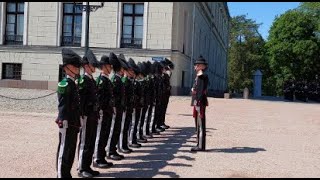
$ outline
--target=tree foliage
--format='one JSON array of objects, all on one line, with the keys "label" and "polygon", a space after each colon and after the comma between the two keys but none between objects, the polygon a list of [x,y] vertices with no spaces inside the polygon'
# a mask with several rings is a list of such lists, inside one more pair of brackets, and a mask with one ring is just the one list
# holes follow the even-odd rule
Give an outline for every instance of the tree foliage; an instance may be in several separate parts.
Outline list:
[{"label": "tree foliage", "polygon": [[282,89],[283,81],[290,78],[299,79],[312,79],[316,73],[318,73],[320,69],[319,49],[319,39],[317,39],[315,34],[317,27],[317,25],[313,18],[309,15],[300,11],[290,10],[276,18],[269,32],[269,36],[267,44],[270,66],[271,69],[274,75],[274,79],[276,82],[276,87],[279,94]]},{"label": "tree foliage", "polygon": [[229,56],[228,69],[229,74],[228,77],[229,86],[229,90],[234,91],[242,91],[245,87],[252,88],[253,74],[255,70],[260,69],[263,71],[268,71],[268,61],[265,55],[266,53],[264,46],[265,46],[265,42],[261,36],[258,32],[259,25],[253,19],[249,19],[244,15],[233,17],[231,21],[230,42]]},{"label": "tree foliage", "polygon": [[320,2],[301,2],[299,7],[297,9],[305,13],[307,13],[307,15],[315,21],[317,29],[316,31],[316,35],[320,38]]}]

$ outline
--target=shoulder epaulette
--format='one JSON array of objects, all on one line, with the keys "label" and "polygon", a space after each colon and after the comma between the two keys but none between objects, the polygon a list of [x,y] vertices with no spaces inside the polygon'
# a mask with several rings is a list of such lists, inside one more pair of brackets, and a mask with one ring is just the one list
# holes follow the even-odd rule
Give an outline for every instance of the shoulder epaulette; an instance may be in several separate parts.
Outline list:
[{"label": "shoulder epaulette", "polygon": [[129,79],[126,77],[122,77],[121,80],[123,83],[127,83],[125,82]]},{"label": "shoulder epaulette", "polygon": [[96,82],[97,86],[101,86],[99,85],[103,84],[103,80],[101,76],[99,76],[96,78]]},{"label": "shoulder epaulette", "polygon": [[84,84],[84,76],[82,76],[84,75],[80,76],[80,78],[76,80],[76,82],[78,85],[79,89],[82,89]]},{"label": "shoulder epaulette", "polygon": [[115,73],[111,78],[111,82],[114,83],[115,77]]},{"label": "shoulder epaulette", "polygon": [[65,94],[66,93],[66,89],[68,85],[67,78],[64,78],[63,80],[58,83],[57,93],[58,92],[60,94]]}]

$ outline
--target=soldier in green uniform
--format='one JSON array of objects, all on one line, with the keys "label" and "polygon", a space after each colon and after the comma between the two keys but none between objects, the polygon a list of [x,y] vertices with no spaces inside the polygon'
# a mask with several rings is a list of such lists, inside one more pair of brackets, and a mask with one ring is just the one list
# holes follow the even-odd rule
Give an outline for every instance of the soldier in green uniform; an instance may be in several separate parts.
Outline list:
[{"label": "soldier in green uniform", "polygon": [[129,58],[129,63],[131,67],[133,67],[134,70],[136,75],[134,83],[134,107],[132,117],[130,132],[129,139],[129,147],[136,148],[142,147],[140,146],[142,145],[137,142],[137,138],[138,126],[139,128],[141,124],[140,120],[141,112],[145,102],[144,101],[144,96],[145,92],[143,86],[144,77],[142,73],[141,63],[139,62],[137,66],[134,61],[130,59]]},{"label": "soldier in green uniform", "polygon": [[115,115],[113,115],[113,124],[111,128],[110,135],[109,135],[111,138],[107,145],[108,149],[107,156],[109,159],[116,160],[121,160],[125,157],[122,155],[118,154],[116,145],[118,144],[121,131],[121,125],[123,113],[125,106],[125,87],[121,79],[123,77],[124,73],[124,68],[123,68],[121,63],[117,56],[113,53],[110,53],[109,58],[109,60],[112,66],[115,73],[112,77],[111,81],[113,85],[113,95],[114,99]]},{"label": "soldier in green uniform", "polygon": [[170,72],[174,69],[174,65],[169,59],[165,58],[164,62],[163,60],[162,62],[164,66],[162,74],[163,80],[163,87],[162,92],[163,90],[163,96],[161,106],[162,106],[161,111],[162,109],[161,114],[158,127],[159,126],[160,128],[167,129],[171,127],[167,125],[165,123],[165,117],[169,101],[169,99],[171,95],[171,89],[170,80],[172,72]]},{"label": "soldier in green uniform", "polygon": [[147,71],[145,62],[141,63],[139,61],[138,65],[140,70],[139,80],[141,89],[140,90],[140,106],[141,104],[140,111],[137,115],[138,123],[136,136],[137,140],[137,145],[140,146],[142,145],[138,143],[146,143],[147,141],[146,137],[143,136],[143,130],[146,114],[148,106],[148,100],[149,92],[147,88],[148,84],[149,83],[147,78],[146,77],[146,71]]},{"label": "soldier in green uniform", "polygon": [[125,67],[124,70],[124,75],[122,78],[123,85],[125,86],[125,91],[124,95],[125,99],[124,105],[125,103],[124,110],[122,120],[121,130],[119,142],[118,144],[119,148],[119,152],[125,153],[125,154],[133,152],[131,151],[133,150],[129,148],[128,145],[129,132],[130,124],[132,120],[133,107],[134,103],[134,77],[135,75],[133,70],[126,60],[123,54],[119,54],[118,58],[123,65],[121,66]]},{"label": "soldier in green uniform", "polygon": [[79,131],[80,125],[79,94],[77,86],[75,82],[79,75],[80,61],[81,57],[70,49],[65,48],[62,49],[62,53],[63,69],[67,75],[58,85],[57,93],[58,97],[58,116],[55,122],[58,124],[59,130],[59,142],[56,161],[57,173],[57,178],[73,178],[70,172],[73,164],[76,150],[77,136]]},{"label": "soldier in green uniform", "polygon": [[102,72],[96,80],[98,91],[97,93],[98,97],[99,107],[99,111],[100,117],[98,121],[97,134],[95,145],[94,160],[93,166],[100,168],[107,168],[112,166],[113,164],[106,161],[105,159],[106,155],[106,151],[105,149],[107,145],[111,127],[112,117],[115,112],[113,97],[113,86],[109,76],[112,70],[111,64],[110,64],[108,56],[102,55],[100,62],[100,68]]},{"label": "soldier in green uniform", "polygon": [[145,88],[148,93],[144,93],[146,94],[146,106],[144,107],[145,117],[145,122],[143,128],[143,133],[144,137],[148,138],[152,138],[152,122],[154,118],[155,97],[155,76],[154,78],[155,69],[153,65],[150,61],[148,61],[145,63],[146,71],[146,86]]},{"label": "soldier in green uniform", "polygon": [[82,64],[84,68],[85,74],[80,78],[79,83],[80,104],[81,114],[81,129],[79,147],[79,158],[78,175],[81,177],[89,178],[100,174],[99,171],[95,171],[91,169],[91,167],[95,145],[96,134],[97,132],[97,127],[99,116],[99,106],[97,96],[97,91],[98,91],[95,79],[93,78],[93,74],[99,66],[99,63],[96,58],[92,51],[89,49],[84,57],[83,56]]}]

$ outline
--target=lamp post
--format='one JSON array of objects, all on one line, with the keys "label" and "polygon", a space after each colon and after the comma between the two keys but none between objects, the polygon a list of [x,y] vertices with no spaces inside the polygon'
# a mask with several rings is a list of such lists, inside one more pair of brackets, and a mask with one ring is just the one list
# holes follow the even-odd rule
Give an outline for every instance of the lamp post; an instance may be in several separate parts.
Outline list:
[{"label": "lamp post", "polygon": [[100,2],[102,3],[99,5],[89,5],[89,3],[88,1],[86,5],[75,5],[83,11],[86,12],[86,30],[85,34],[86,32],[85,47],[85,53],[84,51],[85,55],[88,50],[89,46],[89,22],[90,12],[94,12],[98,9],[103,7],[104,6],[104,2]]}]

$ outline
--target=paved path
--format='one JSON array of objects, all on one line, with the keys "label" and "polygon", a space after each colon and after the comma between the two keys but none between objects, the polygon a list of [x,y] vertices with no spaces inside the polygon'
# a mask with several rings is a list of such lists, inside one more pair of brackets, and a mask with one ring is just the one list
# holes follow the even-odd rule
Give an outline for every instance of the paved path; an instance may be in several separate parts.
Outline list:
[{"label": "paved path", "polygon": [[[190,148],[195,145],[194,122],[191,115],[190,97],[172,97],[167,116],[167,122],[172,128],[151,140],[141,148],[126,156],[126,160],[114,162],[115,166],[109,169],[100,170],[102,177],[320,177],[320,104],[297,103],[276,101],[269,101],[234,99],[210,99],[207,111],[207,152],[190,153]],[[7,110],[0,110],[0,153],[1,165],[0,178],[7,177],[56,177],[55,164],[55,159],[58,141],[58,130],[54,122],[56,115],[55,111],[42,113],[30,112],[23,112],[11,112]],[[72,171],[73,177],[77,177],[76,168],[78,162],[76,157]]]}]

